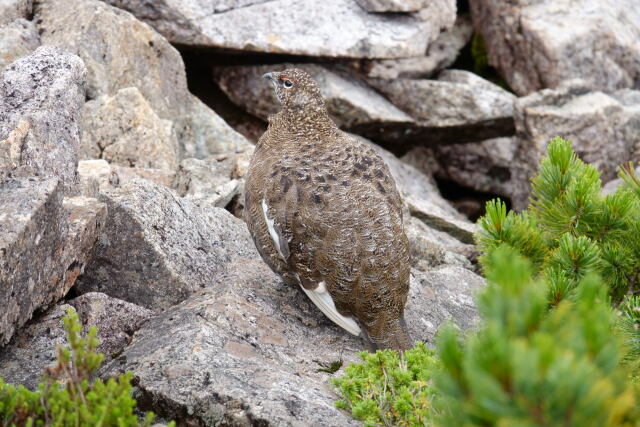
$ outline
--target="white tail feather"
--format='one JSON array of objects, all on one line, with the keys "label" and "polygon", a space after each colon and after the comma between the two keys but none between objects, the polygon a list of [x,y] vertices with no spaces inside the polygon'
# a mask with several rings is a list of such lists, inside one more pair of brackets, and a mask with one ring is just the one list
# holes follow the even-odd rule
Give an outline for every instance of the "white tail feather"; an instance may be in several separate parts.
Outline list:
[{"label": "white tail feather", "polygon": [[310,290],[306,289],[301,285],[302,288],[306,294],[312,301],[328,318],[351,334],[358,336],[361,332],[360,328],[353,318],[342,316],[337,310],[331,296],[327,291],[323,281],[318,286],[315,290]]}]

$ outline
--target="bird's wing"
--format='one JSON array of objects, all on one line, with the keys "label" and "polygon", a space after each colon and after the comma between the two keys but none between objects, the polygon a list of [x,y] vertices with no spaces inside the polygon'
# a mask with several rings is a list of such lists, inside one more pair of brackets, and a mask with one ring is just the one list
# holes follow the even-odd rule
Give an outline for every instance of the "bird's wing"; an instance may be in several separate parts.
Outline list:
[{"label": "bird's wing", "polygon": [[318,234],[320,225],[309,212],[308,203],[314,203],[311,199],[305,202],[304,197],[309,197],[303,183],[290,177],[286,177],[279,180],[274,180],[260,201],[260,208],[273,251],[287,266],[288,271],[295,279],[312,302],[332,321],[353,335],[359,335],[361,331],[356,321],[351,317],[340,313],[315,264],[315,253],[320,247],[323,239]]}]

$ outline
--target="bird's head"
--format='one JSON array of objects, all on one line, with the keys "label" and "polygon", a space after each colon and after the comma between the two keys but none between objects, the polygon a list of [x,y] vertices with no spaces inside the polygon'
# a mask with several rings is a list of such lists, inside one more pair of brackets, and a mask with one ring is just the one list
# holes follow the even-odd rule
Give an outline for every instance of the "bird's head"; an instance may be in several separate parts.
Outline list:
[{"label": "bird's head", "polygon": [[268,72],[262,76],[267,79],[273,84],[276,96],[281,104],[285,107],[306,109],[311,108],[317,109],[318,108],[324,109],[324,101],[318,86],[309,74],[300,69],[293,68],[278,72]]}]

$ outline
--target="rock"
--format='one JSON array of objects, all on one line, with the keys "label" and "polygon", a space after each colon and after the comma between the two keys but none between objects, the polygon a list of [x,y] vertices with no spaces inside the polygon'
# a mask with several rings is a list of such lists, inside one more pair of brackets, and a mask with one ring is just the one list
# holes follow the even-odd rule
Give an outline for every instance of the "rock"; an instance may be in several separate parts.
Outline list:
[{"label": "rock", "polygon": [[81,159],[104,159],[113,164],[125,166],[174,170],[177,168],[180,146],[171,121],[159,118],[137,88],[130,87],[117,91],[114,96],[104,95],[95,100],[87,102],[84,108],[82,123],[83,131]]},{"label": "rock", "polygon": [[124,166],[110,165],[106,160],[83,160],[79,162],[78,171],[80,178],[80,183],[81,193],[87,197],[98,197],[99,193],[111,189],[116,188],[128,182],[142,178],[162,186],[169,188],[173,188],[173,183],[175,179],[175,172],[161,169],[122,167]]},{"label": "rock", "polygon": [[355,0],[365,11],[371,12],[416,12],[427,7],[430,2],[427,0]]},{"label": "rock", "polygon": [[290,68],[300,68],[308,72],[317,82],[326,101],[327,108],[331,116],[339,127],[348,129],[360,126],[371,126],[375,127],[411,122],[411,118],[354,76],[338,72],[319,65],[311,64],[287,64],[279,64],[220,67],[214,74],[219,85],[232,101],[252,114],[265,120],[272,114],[277,113],[281,108],[270,83],[262,78],[263,73]]},{"label": "rock", "polygon": [[426,147],[417,146],[413,148],[402,157],[403,161],[426,173],[431,173],[439,178],[455,182],[478,191],[509,197],[513,195],[511,170],[517,145],[516,137],[499,137],[477,142]]},{"label": "rock", "polygon": [[182,199],[170,190],[142,179],[134,179],[119,187],[101,192],[99,199],[106,203],[109,214],[104,229],[94,250],[92,263],[86,267],[78,285],[78,292],[98,291],[152,309],[164,309],[181,301],[197,290],[209,286],[216,277],[224,272],[227,264],[243,254],[253,253],[253,244],[243,223],[223,209],[199,206],[188,200]]},{"label": "rock", "polygon": [[162,186],[169,188],[173,188],[173,184],[176,176],[176,172],[162,169],[126,167],[115,165],[112,167],[113,171],[117,177],[116,187],[123,185],[127,182],[141,178]]},{"label": "rock", "polygon": [[6,343],[17,329],[31,318],[33,311],[47,308],[65,295],[73,285],[88,261],[90,252],[105,221],[106,215],[105,205],[94,199],[81,197],[63,198],[63,185],[54,179],[42,180],[34,178],[11,179],[0,185],[0,204],[3,208],[0,214],[0,297],[4,308],[0,314],[0,346]]},{"label": "rock", "polygon": [[418,14],[391,14],[385,15],[368,13],[353,0],[328,0],[321,2],[313,0],[259,0],[255,1],[239,0],[213,3],[199,0],[179,1],[166,0],[150,3],[133,0],[107,0],[113,5],[126,9],[155,28],[173,43],[194,46],[224,48],[248,51],[330,57],[389,58],[417,56],[424,54],[429,43],[435,40],[441,29],[451,28],[455,19],[456,8],[454,0],[438,0],[432,2]]},{"label": "rock", "polygon": [[0,353],[0,377],[7,383],[24,386],[32,390],[36,389],[45,368],[55,364],[57,355],[57,347],[67,344],[62,320],[69,305],[65,304],[59,304],[54,306],[42,315],[33,319],[26,325],[18,331],[11,341]]},{"label": "rock", "polygon": [[429,228],[426,224],[417,218],[410,216],[405,219],[405,231],[410,243],[412,268],[413,267],[421,271],[427,271],[435,267],[439,267],[447,265],[452,266],[458,266],[470,270],[475,270],[471,260],[474,249],[473,245],[463,243],[447,233]]},{"label": "rock", "polygon": [[100,159],[97,160],[81,160],[78,164],[78,172],[80,183],[80,194],[86,197],[97,197],[100,191],[108,188],[112,185],[116,185],[119,178],[107,161]]},{"label": "rock", "polygon": [[33,0],[0,0],[0,27],[1,27],[21,18],[25,19],[28,18],[32,11],[32,6]]},{"label": "rock", "polygon": [[33,23],[24,19],[18,19],[3,26],[0,22],[0,75],[4,72],[5,68],[18,59],[32,53],[40,44],[38,33]]},{"label": "rock", "polygon": [[160,119],[169,120],[174,123],[174,131],[180,141],[181,155],[189,157],[201,157],[222,152],[233,152],[239,147],[249,144],[244,137],[234,131],[212,111],[195,99],[188,91],[183,61],[177,50],[146,24],[140,22],[128,13],[110,6],[98,0],[44,0],[37,3],[35,16],[43,43],[60,46],[75,53],[83,59],[87,67],[87,96],[94,101],[103,95],[114,96],[122,89],[135,87]]},{"label": "rock", "polygon": [[[601,195],[606,196],[615,193],[618,189],[618,188],[624,184],[624,182],[621,178],[617,178],[605,184],[602,188]],[[635,169],[636,174],[640,176],[640,166]]]},{"label": "rock", "polygon": [[8,177],[31,176],[59,178],[66,194],[76,192],[77,177],[76,171],[80,138],[80,111],[84,101],[85,93],[84,88],[85,68],[80,58],[55,47],[43,46],[30,55],[15,62],[7,68],[0,83],[0,182]]},{"label": "rock", "polygon": [[474,29],[469,18],[461,16],[457,18],[455,26],[448,30],[442,32],[434,42],[430,44],[425,54],[421,56],[393,59],[371,60],[363,60],[356,66],[359,71],[368,77],[389,80],[400,78],[418,79],[429,78],[436,72],[451,66],[456,59],[460,51],[470,40]]},{"label": "rock", "polygon": [[[131,344],[118,359],[113,361],[103,369],[103,375],[109,377],[131,369],[136,378],[140,394],[139,402],[145,410],[153,403],[162,415],[186,425],[312,425],[316,426],[359,425],[348,413],[335,408],[336,395],[328,381],[331,375],[322,371],[336,362],[348,363],[356,360],[356,352],[369,347],[363,339],[349,335],[326,318],[298,288],[285,285],[260,261],[256,253],[247,259],[240,259],[227,267],[225,276],[215,280],[210,287],[151,319],[135,334]],[[426,273],[414,271],[406,314],[407,322],[414,339],[422,339],[432,343],[435,330],[443,321],[452,319],[464,329],[473,325],[476,317],[472,295],[484,283],[480,277],[462,268],[449,266]]]},{"label": "rock", "polygon": [[100,341],[97,351],[104,354],[107,362],[118,355],[130,342],[134,332],[138,330],[145,321],[154,314],[153,311],[122,300],[110,297],[102,293],[94,292],[89,292],[71,300],[67,303],[75,308],[84,327],[85,334],[91,326],[96,326],[98,330],[98,337]]},{"label": "rock", "polygon": [[516,126],[518,134],[518,141],[512,170],[513,178],[513,205],[515,209],[525,209],[530,192],[530,180],[537,172],[540,160],[546,153],[546,147],[551,138],[558,136],[572,141],[575,152],[583,160],[596,166],[601,174],[601,178],[605,183],[615,178],[617,167],[628,160],[640,160],[640,91],[623,90],[608,94],[600,92],[592,92],[581,82],[571,81],[554,90],[547,89],[519,99],[516,104]]},{"label": "rock", "polygon": [[457,216],[453,214],[439,205],[425,199],[418,199],[412,196],[407,196],[404,201],[408,204],[410,214],[420,220],[433,229],[445,232],[463,243],[471,244],[474,243],[473,237],[477,230],[476,225],[461,217],[463,216],[456,212]]},{"label": "rock", "polygon": [[213,156],[203,160],[191,158],[182,161],[176,175],[174,183],[175,189],[181,197],[187,197],[193,201],[200,200],[210,205],[223,208],[228,205],[232,198],[242,193],[244,186],[243,176],[247,173],[243,165],[249,162],[252,154],[252,150],[238,155],[221,155]]},{"label": "rock", "polygon": [[514,133],[513,117],[515,96],[510,93],[470,72],[458,70],[446,70],[439,74],[438,80],[395,79],[391,80],[369,79],[370,83],[379,90],[393,103],[411,116],[417,122],[413,125],[406,126],[384,136],[385,140],[404,142],[417,142],[423,145],[467,142],[501,136],[508,136]]},{"label": "rock", "polygon": [[188,115],[188,125],[185,130],[184,143],[184,158],[192,157],[203,158],[210,155],[242,152],[254,146],[243,136],[226,123],[223,119],[210,109],[195,96],[191,95],[191,105]]},{"label": "rock", "polygon": [[449,265],[445,265],[425,272],[412,270],[412,280],[407,309],[406,319],[413,337],[421,339],[429,343],[434,343],[437,331],[442,324],[451,320],[456,326],[464,331],[474,328],[479,320],[476,309],[474,299],[476,293],[484,284],[484,279],[476,274],[462,267]]},{"label": "rock", "polygon": [[66,336],[62,319],[65,315],[68,308],[73,307],[78,313],[85,335],[91,326],[97,327],[100,343],[96,351],[105,354],[105,362],[110,360],[124,349],[130,341],[133,334],[147,318],[154,314],[150,310],[98,293],[88,293],[63,304],[56,305],[39,317],[33,319],[15,335],[10,343],[0,352],[0,378],[9,383],[22,385],[33,390],[41,379],[44,369],[55,364],[57,356],[57,346],[67,346]]},{"label": "rock", "polygon": [[585,0],[578,4],[571,0],[547,0],[532,2],[528,0],[472,0],[470,4],[475,27],[483,36],[488,53],[490,64],[496,67],[507,82],[518,94],[523,95],[545,88],[557,88],[562,81],[577,78],[586,79],[590,87],[607,91],[623,88],[640,88],[640,46],[637,42],[640,37],[640,11],[635,0]]}]

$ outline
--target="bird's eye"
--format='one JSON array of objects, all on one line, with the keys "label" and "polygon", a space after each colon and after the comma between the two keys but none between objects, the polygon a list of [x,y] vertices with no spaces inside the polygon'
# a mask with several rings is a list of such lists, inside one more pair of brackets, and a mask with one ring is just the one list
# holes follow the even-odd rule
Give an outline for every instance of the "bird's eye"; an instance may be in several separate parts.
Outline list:
[{"label": "bird's eye", "polygon": [[283,83],[284,87],[289,88],[290,88],[294,85],[293,84],[290,80],[284,80]]}]

